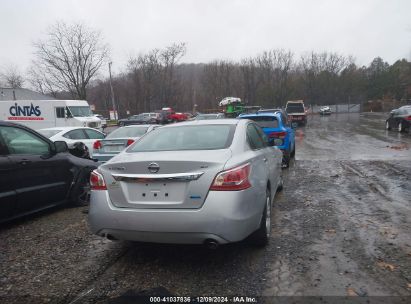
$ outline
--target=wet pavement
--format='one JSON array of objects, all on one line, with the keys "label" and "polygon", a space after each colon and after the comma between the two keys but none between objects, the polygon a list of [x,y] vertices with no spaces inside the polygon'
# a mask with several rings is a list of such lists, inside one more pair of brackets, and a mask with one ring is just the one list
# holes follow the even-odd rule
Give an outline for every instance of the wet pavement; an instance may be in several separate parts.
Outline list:
[{"label": "wet pavement", "polygon": [[[269,245],[261,250],[241,243],[224,246],[213,252],[200,246],[137,244],[129,242],[113,242],[91,235],[88,230],[86,208],[59,208],[0,226],[0,298],[12,303],[44,302],[57,303],[102,303],[125,294],[132,294],[158,287],[173,295],[208,296],[258,296],[268,300],[275,296],[411,296],[411,135],[384,130],[384,114],[342,114],[325,117],[311,116],[306,127],[296,129],[296,158],[284,172],[285,189],[275,197],[273,234]],[[384,298],[384,302],[392,302],[393,298]]]}]

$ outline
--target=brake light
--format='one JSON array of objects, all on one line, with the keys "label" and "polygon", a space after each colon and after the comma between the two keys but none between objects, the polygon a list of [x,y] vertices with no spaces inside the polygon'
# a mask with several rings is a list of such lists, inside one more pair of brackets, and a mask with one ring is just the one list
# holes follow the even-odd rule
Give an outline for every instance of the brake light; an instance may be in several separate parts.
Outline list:
[{"label": "brake light", "polygon": [[283,139],[285,138],[287,133],[285,132],[273,132],[269,134],[269,138],[276,138]]},{"label": "brake light", "polygon": [[215,178],[209,190],[218,191],[235,191],[244,190],[251,187],[249,180],[249,175],[251,170],[251,166],[248,162],[247,164],[228,170],[218,173]]},{"label": "brake light", "polygon": [[405,118],[407,121],[411,121],[411,116],[409,116]]},{"label": "brake light", "polygon": [[127,142],[127,146],[128,146],[134,143],[135,141],[132,139],[128,139]]},{"label": "brake light", "polygon": [[93,170],[90,175],[90,186],[92,190],[107,190],[106,184],[102,175],[95,170]]},{"label": "brake light", "polygon": [[98,141],[95,141],[93,145],[93,149],[98,150],[102,147],[101,141],[97,140]]}]

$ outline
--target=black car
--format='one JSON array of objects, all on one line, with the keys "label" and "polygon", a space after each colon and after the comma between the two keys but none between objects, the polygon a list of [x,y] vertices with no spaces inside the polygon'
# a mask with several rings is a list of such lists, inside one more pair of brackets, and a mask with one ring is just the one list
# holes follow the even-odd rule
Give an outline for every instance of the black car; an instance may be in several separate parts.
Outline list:
[{"label": "black car", "polygon": [[404,106],[397,109],[391,110],[390,115],[386,121],[386,129],[388,130],[395,129],[399,131],[397,132],[403,132],[407,130],[411,133],[411,106]]},{"label": "black car", "polygon": [[87,202],[88,196],[88,183],[90,172],[97,167],[95,161],[76,157],[70,154],[66,143],[61,141],[53,142],[30,128],[18,124],[0,121],[0,222],[6,221],[60,204],[71,202],[78,204]]},{"label": "black car", "polygon": [[137,115],[133,115],[125,119],[121,119],[118,121],[118,125],[121,126],[131,125],[140,124],[156,124],[161,122],[159,122],[160,116],[160,114],[156,113],[144,113]]}]

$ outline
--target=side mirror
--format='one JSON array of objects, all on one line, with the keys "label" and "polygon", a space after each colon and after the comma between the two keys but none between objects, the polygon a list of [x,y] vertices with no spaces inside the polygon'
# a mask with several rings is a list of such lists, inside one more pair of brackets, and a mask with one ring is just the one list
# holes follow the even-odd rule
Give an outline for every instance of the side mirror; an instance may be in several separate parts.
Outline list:
[{"label": "side mirror", "polygon": [[68,151],[68,147],[66,142],[62,141],[56,141],[55,143],[54,141],[55,151],[57,153],[67,152]]}]

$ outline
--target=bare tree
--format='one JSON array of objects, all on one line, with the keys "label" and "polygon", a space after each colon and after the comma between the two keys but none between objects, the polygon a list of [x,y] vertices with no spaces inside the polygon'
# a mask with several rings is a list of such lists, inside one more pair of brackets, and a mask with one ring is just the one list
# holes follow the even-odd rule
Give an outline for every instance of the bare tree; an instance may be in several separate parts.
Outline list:
[{"label": "bare tree", "polygon": [[175,80],[176,75],[175,71],[175,67],[179,60],[184,56],[186,52],[186,48],[185,43],[175,43],[168,47],[160,53],[160,58],[163,64],[162,91],[163,92],[162,97],[164,103],[168,104],[172,103],[173,104],[177,101],[172,99],[175,97],[178,89]]},{"label": "bare tree", "polygon": [[108,46],[103,42],[101,34],[97,31],[88,27],[83,24],[67,24],[63,22],[59,22],[49,28],[46,39],[34,43],[36,58],[31,69],[32,76],[40,75],[43,77],[35,77],[34,81],[44,88],[52,89],[50,91],[68,91],[74,99],[86,99],[87,95],[86,90],[88,85],[108,58]]},{"label": "bare tree", "polygon": [[13,64],[10,64],[3,69],[3,71],[0,71],[0,78],[4,84],[6,86],[12,88],[20,88],[23,86],[24,80],[23,76],[21,75],[19,70],[17,66]]}]

